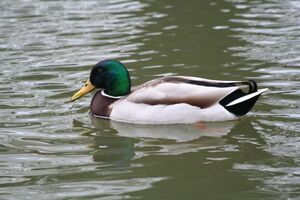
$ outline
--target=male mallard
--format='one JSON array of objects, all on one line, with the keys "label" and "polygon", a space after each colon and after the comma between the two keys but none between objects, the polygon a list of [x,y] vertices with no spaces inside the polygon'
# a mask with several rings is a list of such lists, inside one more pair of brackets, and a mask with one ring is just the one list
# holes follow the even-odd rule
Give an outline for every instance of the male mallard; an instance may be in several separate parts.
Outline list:
[{"label": "male mallard", "polygon": [[[159,124],[182,123],[194,123],[206,121],[223,121],[236,119],[241,116],[246,114],[252,108],[259,97],[266,89],[257,90],[256,82],[252,80],[248,81],[228,81],[210,80],[201,78],[184,76],[171,76],[159,78],[149,81],[139,86],[132,88],[129,73],[123,64],[114,60],[105,60],[98,63],[92,68],[89,79],[81,89],[71,97],[72,102],[96,88],[102,88],[93,97],[90,105],[91,113],[94,117],[104,118],[119,121],[143,124]],[[247,89],[247,92],[242,91]]]}]

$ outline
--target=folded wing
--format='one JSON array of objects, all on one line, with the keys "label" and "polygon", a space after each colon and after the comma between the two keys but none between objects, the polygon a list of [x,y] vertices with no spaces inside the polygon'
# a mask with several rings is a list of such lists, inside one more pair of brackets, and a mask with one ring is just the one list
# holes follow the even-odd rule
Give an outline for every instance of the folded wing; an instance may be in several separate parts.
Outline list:
[{"label": "folded wing", "polygon": [[127,100],[136,103],[142,103],[152,105],[162,104],[167,105],[175,104],[180,103],[185,103],[202,108],[206,108],[218,102],[222,99],[236,90],[245,88],[249,88],[250,84],[249,82],[233,81],[222,81],[205,79],[192,77],[182,76],[174,76],[170,77],[165,77],[153,80],[146,83],[133,89],[133,91],[127,98]]}]

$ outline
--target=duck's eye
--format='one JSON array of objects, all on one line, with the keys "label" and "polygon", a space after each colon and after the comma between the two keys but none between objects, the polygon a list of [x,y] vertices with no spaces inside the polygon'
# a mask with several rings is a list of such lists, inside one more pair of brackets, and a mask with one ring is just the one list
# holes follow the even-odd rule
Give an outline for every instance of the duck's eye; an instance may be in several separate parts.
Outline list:
[{"label": "duck's eye", "polygon": [[85,82],[84,87],[87,87],[89,85],[86,83]]}]

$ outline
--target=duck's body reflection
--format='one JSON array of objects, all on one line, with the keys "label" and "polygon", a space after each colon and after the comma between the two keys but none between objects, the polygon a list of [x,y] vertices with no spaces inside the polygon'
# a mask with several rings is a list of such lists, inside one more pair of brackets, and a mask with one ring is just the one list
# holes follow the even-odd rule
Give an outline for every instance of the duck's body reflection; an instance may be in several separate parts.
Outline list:
[{"label": "duck's body reflection", "polygon": [[[88,146],[91,149],[90,154],[97,167],[97,173],[106,179],[111,179],[132,180],[132,178],[139,178],[147,183],[151,189],[147,192],[158,192],[156,187],[152,185],[157,183],[168,186],[174,186],[174,182],[184,184],[181,186],[189,188],[194,185],[199,186],[207,184],[212,188],[217,185],[224,184],[224,188],[228,189],[227,183],[231,181],[236,182],[235,188],[239,187],[241,181],[247,183],[249,190],[257,187],[257,182],[254,183],[246,177],[239,171],[248,169],[249,163],[256,163],[258,157],[264,160],[274,159],[263,149],[265,142],[256,129],[262,128],[256,120],[246,118],[239,121],[228,122],[224,123],[207,123],[200,126],[188,125],[149,126],[118,123],[97,119],[92,119],[93,127],[88,122],[85,124],[74,120],[74,127],[78,128],[90,139]],[[202,190],[201,194],[206,191]]]},{"label": "duck's body reflection", "polygon": [[[167,155],[177,155],[190,152],[195,152],[205,148],[215,148],[220,145],[224,144],[226,139],[221,137],[228,134],[237,122],[237,121],[217,123],[207,123],[199,127],[198,125],[185,124],[169,125],[139,125],[124,123],[109,121],[109,122],[94,118],[92,118],[92,124],[98,129],[107,129],[109,124],[110,128],[116,131],[118,138],[114,137],[107,141],[102,137],[101,139],[95,141],[97,146],[109,146],[106,148],[99,151],[106,154],[114,153],[108,149],[114,149],[115,154],[121,154],[128,159],[135,159],[154,154]],[[115,152],[117,146],[118,152]]]},{"label": "duck's body reflection", "polygon": [[117,131],[120,136],[135,138],[154,139],[160,139],[173,140],[177,142],[186,142],[194,140],[204,136],[211,137],[220,137],[226,135],[231,130],[235,123],[234,122],[218,123],[210,123],[198,125],[192,124],[163,125],[143,125],[123,123],[111,121],[111,126]]}]

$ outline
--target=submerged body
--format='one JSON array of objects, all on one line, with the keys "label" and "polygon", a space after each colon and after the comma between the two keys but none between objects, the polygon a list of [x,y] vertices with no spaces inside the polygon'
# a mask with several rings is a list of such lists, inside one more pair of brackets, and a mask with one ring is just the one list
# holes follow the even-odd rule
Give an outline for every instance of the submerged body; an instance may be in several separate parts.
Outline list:
[{"label": "submerged body", "polygon": [[[95,94],[91,102],[90,108],[92,116],[118,121],[142,124],[160,124],[183,123],[194,123],[206,121],[221,121],[234,120],[247,113],[254,105],[258,98],[267,89],[257,90],[256,82],[252,81],[243,82],[241,81],[221,81],[205,79],[195,77],[179,76],[164,77],[152,80],[133,88],[130,87],[130,79],[122,83],[119,80],[118,84],[123,84],[122,87],[127,89],[116,92],[110,88],[116,88],[112,80],[117,79],[118,70],[116,70],[115,66],[121,67],[124,71],[122,63],[109,60],[100,62],[93,68],[90,78],[90,84],[97,87],[96,81],[102,81],[98,88],[103,88]],[[77,93],[74,95],[72,100],[79,98]],[[102,75],[102,79],[94,78]],[[106,71],[107,68],[115,69]],[[111,73],[105,76],[103,73]],[[128,71],[126,75],[129,79]],[[108,67],[112,65],[113,63],[114,67]]]}]

